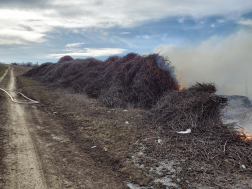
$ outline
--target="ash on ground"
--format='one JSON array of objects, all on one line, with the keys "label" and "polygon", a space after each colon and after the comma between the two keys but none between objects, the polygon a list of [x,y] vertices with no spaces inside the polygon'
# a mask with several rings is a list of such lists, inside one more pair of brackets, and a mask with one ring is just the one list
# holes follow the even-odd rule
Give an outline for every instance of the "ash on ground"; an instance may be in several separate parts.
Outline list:
[{"label": "ash on ground", "polygon": [[245,96],[240,96],[236,95],[228,96],[224,95],[221,97],[224,97],[228,99],[228,106],[225,107],[222,112],[223,123],[226,124],[228,124],[233,123],[236,130],[237,129],[244,129],[247,133],[251,133],[252,131],[252,104],[250,100]]},{"label": "ash on ground", "polygon": [[[180,162],[175,160],[175,159],[172,160],[164,159],[161,161],[151,157],[144,153],[145,147],[146,149],[145,145],[138,141],[134,144],[140,146],[141,146],[139,151],[133,154],[128,160],[129,161],[134,163],[134,165],[142,169],[146,175],[147,176],[153,179],[153,182],[148,186],[140,186],[137,184],[127,181],[123,182],[131,189],[147,189],[151,187],[152,188],[170,188],[168,189],[177,188],[175,189],[181,188],[175,183],[180,181],[180,180],[176,175],[177,172],[182,170],[183,169],[179,166]],[[147,139],[143,139],[145,140],[149,140],[148,137]]]}]

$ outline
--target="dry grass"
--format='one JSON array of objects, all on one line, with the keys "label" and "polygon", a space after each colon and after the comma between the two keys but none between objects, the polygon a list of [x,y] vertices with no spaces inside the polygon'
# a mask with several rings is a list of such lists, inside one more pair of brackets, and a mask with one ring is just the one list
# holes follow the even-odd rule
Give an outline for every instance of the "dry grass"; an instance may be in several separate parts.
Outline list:
[{"label": "dry grass", "polygon": [[[6,118],[6,100],[7,98],[4,92],[2,91],[0,91],[0,186],[1,188],[3,181],[4,183],[3,177],[4,179],[5,170],[5,166],[3,160],[5,156],[4,145],[5,144],[4,141],[6,137],[5,131],[4,131],[3,127],[6,123],[7,119]],[[8,68],[6,65],[2,64],[0,67],[0,77],[2,77],[5,72]],[[6,77],[1,83],[1,85],[0,87],[6,87],[6,79],[7,81]]]},{"label": "dry grass", "polygon": [[[113,144],[113,146],[118,144],[118,147],[112,147],[116,150],[120,151],[120,142],[130,140],[129,142],[136,139],[136,135],[139,135],[137,130],[141,124],[142,110],[128,107],[127,110],[120,108],[113,108],[103,107],[99,106],[97,99],[87,97],[85,94],[79,94],[70,89],[52,88],[47,88],[43,86],[38,84],[38,82],[24,76],[20,76],[17,81],[19,86],[22,92],[28,95],[28,96],[41,102],[41,105],[44,106],[47,111],[60,117],[71,122],[68,126],[70,130],[75,131],[79,131],[79,134],[85,134],[85,137],[89,138],[89,137],[97,139],[101,143],[106,143]],[[128,151],[128,149],[121,149],[123,151]],[[128,124],[124,123],[127,121],[130,123]]]},{"label": "dry grass", "polygon": [[8,68],[8,66],[4,64],[1,64],[0,69],[0,78],[3,76],[5,72]]}]

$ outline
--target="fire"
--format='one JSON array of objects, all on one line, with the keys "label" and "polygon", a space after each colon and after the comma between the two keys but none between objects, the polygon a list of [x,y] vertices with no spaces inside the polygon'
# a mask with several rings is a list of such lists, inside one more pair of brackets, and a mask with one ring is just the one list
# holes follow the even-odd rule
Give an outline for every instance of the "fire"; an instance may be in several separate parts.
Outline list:
[{"label": "fire", "polygon": [[242,141],[247,142],[251,142],[252,140],[252,133],[247,133],[246,129],[241,129],[241,128],[237,130],[237,134],[239,135],[242,140]]},{"label": "fire", "polygon": [[184,75],[182,71],[179,73],[181,74],[180,79],[180,86],[179,91],[182,91],[184,87],[183,85]]}]

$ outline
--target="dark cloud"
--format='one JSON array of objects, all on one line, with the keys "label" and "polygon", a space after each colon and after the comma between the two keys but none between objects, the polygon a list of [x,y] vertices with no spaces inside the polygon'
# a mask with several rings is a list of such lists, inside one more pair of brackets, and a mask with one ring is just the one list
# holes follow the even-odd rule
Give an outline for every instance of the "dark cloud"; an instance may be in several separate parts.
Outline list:
[{"label": "dark cloud", "polygon": [[252,19],[252,12],[248,12],[250,13],[245,13],[247,14],[242,15],[243,18]]},{"label": "dark cloud", "polygon": [[42,9],[50,5],[50,0],[1,0],[0,3],[0,7],[3,8],[16,8],[27,9],[25,8],[29,9],[33,8],[38,9]]},{"label": "dark cloud", "polygon": [[24,29],[26,31],[33,31],[32,27],[31,27],[27,25],[25,25],[19,24],[19,27]]},{"label": "dark cloud", "polygon": [[94,4],[94,5],[99,6],[103,5],[104,4],[102,0],[97,0],[99,1],[95,1]]},{"label": "dark cloud", "polygon": [[58,16],[66,17],[70,18],[68,17],[74,17],[76,18],[85,16],[86,17],[91,17],[95,16],[95,13],[92,11],[86,10],[88,9],[83,9],[83,7],[75,6],[74,6],[61,5],[57,6],[57,12]]}]

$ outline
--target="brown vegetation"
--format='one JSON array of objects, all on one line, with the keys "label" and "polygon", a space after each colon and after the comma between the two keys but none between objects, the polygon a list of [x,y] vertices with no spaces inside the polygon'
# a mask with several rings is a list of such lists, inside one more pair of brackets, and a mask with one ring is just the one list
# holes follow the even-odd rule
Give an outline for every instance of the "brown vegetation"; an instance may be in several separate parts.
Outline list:
[{"label": "brown vegetation", "polygon": [[49,63],[42,64],[42,65],[27,72],[25,76],[31,77],[41,82],[51,86],[71,87],[75,92],[85,93],[90,97],[95,98],[99,98],[100,105],[111,107],[126,107],[129,103],[135,107],[151,108],[163,94],[168,90],[178,90],[178,84],[172,79],[171,75],[168,71],[161,69],[157,66],[155,54],[144,57],[131,53],[121,58],[111,57],[103,62],[92,58],[71,60],[70,56],[62,57],[57,64]]},{"label": "brown vegetation", "polygon": [[[25,75],[33,78],[49,86],[57,86],[71,88],[76,92],[81,93],[85,93],[90,97],[98,99],[100,105],[110,107],[125,107],[129,105],[150,109],[145,114],[143,122],[145,126],[141,132],[146,137],[155,133],[162,139],[162,143],[158,144],[154,144],[143,138],[141,142],[147,146],[144,153],[156,158],[166,158],[171,155],[179,158],[181,162],[182,170],[177,172],[176,176],[181,179],[180,185],[184,187],[193,186],[185,182],[185,180],[195,182],[204,183],[204,185],[211,185],[214,179],[214,186],[226,186],[236,181],[234,174],[246,174],[252,171],[252,141],[244,142],[234,130],[232,125],[224,125],[221,120],[221,110],[227,103],[227,99],[214,95],[217,87],[213,84],[197,83],[188,89],[178,91],[178,85],[171,72],[161,69],[157,66],[156,55],[151,55],[144,57],[131,53],[121,58],[119,57],[111,57],[103,62],[92,58],[72,60],[70,57],[63,58],[58,62],[61,64],[46,63],[29,71]],[[190,128],[192,132],[188,134],[180,134],[176,131],[183,131]]]},{"label": "brown vegetation", "polygon": [[[5,153],[4,146],[5,142],[4,141],[6,137],[6,133],[3,127],[3,125],[5,125],[7,121],[6,114],[7,109],[6,106],[7,106],[6,101],[6,96],[4,92],[0,90],[0,189],[1,187],[1,183],[5,180],[3,180],[5,172],[5,168],[4,161],[3,161],[6,154]],[[0,78],[2,77],[8,68],[9,67],[4,64],[1,64],[0,67]],[[5,77],[4,79],[1,83],[0,81],[0,86],[1,88],[5,88],[7,82]]]},{"label": "brown vegetation", "polygon": [[[1,181],[1,177],[3,176],[4,170],[4,166],[3,159],[5,154],[4,151],[3,147],[4,143],[3,141],[4,139],[4,131],[2,127],[0,127],[0,173],[1,171],[0,176],[0,183]],[[1,91],[0,94],[0,105],[1,103],[0,108],[0,125],[6,124],[5,123],[5,106],[4,108],[5,102],[5,97],[3,93]]]},{"label": "brown vegetation", "polygon": [[4,64],[0,64],[0,79],[4,74],[5,72],[8,68],[8,66]]},{"label": "brown vegetation", "polygon": [[[213,84],[201,84],[197,83],[196,85],[192,86],[188,89],[184,89],[183,91],[170,91],[166,92],[153,108],[147,113],[146,119],[150,122],[154,123],[161,126],[165,129],[174,130],[176,131],[181,130],[185,130],[189,128],[196,130],[200,132],[206,132],[210,129],[206,127],[217,127],[221,122],[220,113],[221,115],[221,110],[227,103],[227,99],[213,94],[211,93],[216,90]],[[209,91],[209,93],[204,91]]]}]

